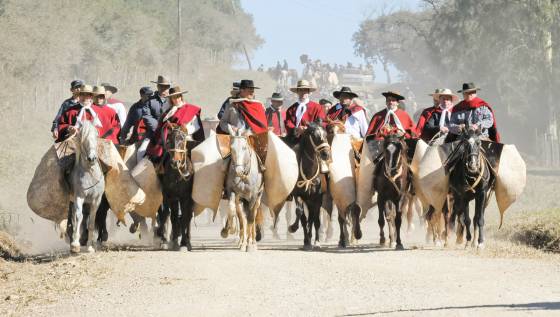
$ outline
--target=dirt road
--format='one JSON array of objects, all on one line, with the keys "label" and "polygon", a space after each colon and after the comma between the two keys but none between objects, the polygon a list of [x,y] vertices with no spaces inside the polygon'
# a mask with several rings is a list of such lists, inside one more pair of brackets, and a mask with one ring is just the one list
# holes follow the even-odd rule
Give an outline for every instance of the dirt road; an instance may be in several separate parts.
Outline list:
[{"label": "dirt road", "polygon": [[0,316],[193,316],[277,316],[364,316],[369,315],[418,316],[560,315],[560,261],[557,255],[541,255],[537,258],[497,257],[492,249],[501,248],[489,242],[489,249],[480,254],[475,251],[453,248],[446,250],[423,248],[420,235],[405,238],[406,251],[395,251],[377,246],[377,227],[371,222],[365,225],[366,235],[358,247],[342,250],[336,249],[336,241],[326,245],[319,251],[306,252],[299,250],[300,236],[295,241],[271,240],[269,231],[256,253],[242,253],[234,249],[234,241],[219,239],[217,227],[200,226],[193,232],[195,252],[186,253],[155,251],[115,251],[67,257],[45,264],[0,262]]}]

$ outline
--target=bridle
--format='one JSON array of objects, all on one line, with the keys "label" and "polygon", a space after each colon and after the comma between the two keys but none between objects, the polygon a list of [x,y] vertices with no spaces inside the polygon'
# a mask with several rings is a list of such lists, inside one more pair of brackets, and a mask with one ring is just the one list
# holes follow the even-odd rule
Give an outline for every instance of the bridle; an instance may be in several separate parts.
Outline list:
[{"label": "bridle", "polygon": [[[173,137],[173,148],[169,148],[166,141],[166,152],[172,154],[170,158],[171,160],[171,167],[176,170],[180,175],[182,179],[188,178],[191,174],[188,164],[187,155],[188,155],[187,144],[188,142],[186,133],[180,130],[180,127],[172,127],[171,133]],[[181,135],[182,139],[179,147],[176,147],[177,143],[176,141],[177,135]]]},{"label": "bridle", "polygon": [[[404,146],[403,142],[399,142],[401,146],[397,159],[396,165],[393,169],[389,166],[388,161],[384,153],[383,156],[384,166],[383,171],[384,175],[390,182],[397,192],[401,192],[400,188],[397,184],[397,180],[402,176],[406,163],[402,158],[406,150],[405,146]],[[391,176],[391,171],[395,171],[396,169],[396,174],[393,176]],[[384,152],[386,154],[386,148]],[[395,142],[391,142],[391,144]]]},{"label": "bridle", "polygon": [[[231,162],[234,168],[234,171],[237,171],[237,167],[242,167],[242,173],[236,173],[237,178],[240,180],[234,183],[238,184],[241,182],[246,182],[251,171],[251,165],[250,161],[248,162],[245,161],[240,164],[237,161],[234,155],[231,155]],[[252,150],[250,147],[246,136],[236,136],[232,135],[231,138],[235,138],[244,139],[247,145],[249,153],[250,155]]]},{"label": "bridle", "polygon": [[330,149],[329,145],[326,141],[322,139],[322,143],[317,145],[313,140],[312,133],[308,133],[309,140],[313,148],[314,154],[312,158],[305,150],[303,153],[306,157],[312,160],[317,165],[317,169],[309,179],[303,170],[303,166],[302,161],[304,160],[300,160],[299,165],[299,173],[302,179],[302,180],[297,182],[296,185],[299,188],[304,188],[305,191],[308,191],[314,179],[318,177],[320,173],[321,161],[320,154],[322,150]]}]

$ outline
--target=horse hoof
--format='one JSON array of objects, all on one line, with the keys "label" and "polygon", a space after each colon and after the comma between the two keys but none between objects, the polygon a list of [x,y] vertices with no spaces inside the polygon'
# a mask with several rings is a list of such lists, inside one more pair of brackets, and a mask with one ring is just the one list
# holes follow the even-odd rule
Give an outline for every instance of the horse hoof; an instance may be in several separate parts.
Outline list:
[{"label": "horse hoof", "polygon": [[294,233],[299,229],[299,225],[290,225],[288,228],[288,232],[290,233]]},{"label": "horse hoof", "polygon": [[484,243],[479,243],[477,247],[478,250],[484,250],[485,248],[485,247]]},{"label": "horse hoof", "polygon": [[78,243],[74,243],[74,241],[71,245],[70,249],[71,253],[80,253],[81,249],[81,245]]},{"label": "horse hoof", "polygon": [[444,245],[443,244],[442,242],[438,240],[438,241],[435,242],[435,246],[438,248],[440,248]]},{"label": "horse hoof", "polygon": [[391,242],[390,245],[391,248],[396,248],[397,247],[397,243],[395,242]]},{"label": "horse hoof", "polygon": [[179,252],[186,252],[190,251],[187,246],[182,246],[179,248]]},{"label": "horse hoof", "polygon": [[138,224],[134,223],[130,226],[129,231],[132,234],[136,233],[138,226]]},{"label": "horse hoof", "polygon": [[312,251],[313,248],[311,244],[304,244],[303,249],[305,251]]},{"label": "horse hoof", "polygon": [[313,244],[313,249],[315,249],[320,250],[321,248],[321,243],[319,241],[315,241],[314,246]]},{"label": "horse hoof", "polygon": [[220,234],[223,239],[224,237],[224,239],[228,237],[228,230],[226,229],[222,229]]},{"label": "horse hoof", "polygon": [[240,247],[239,247],[241,252],[247,252],[247,244],[243,243],[243,245],[242,243]]},{"label": "horse hoof", "polygon": [[404,250],[404,246],[401,244],[396,244],[395,249],[396,250]]},{"label": "horse hoof", "polygon": [[164,242],[163,241],[160,245],[161,250],[165,250],[165,251],[169,250],[169,243]]},{"label": "horse hoof", "polygon": [[90,245],[90,246],[87,247],[87,252],[90,253],[95,253],[95,249],[94,247]]},{"label": "horse hoof", "polygon": [[343,241],[339,241],[338,246],[338,248],[342,249],[346,249],[347,246],[345,242]]},{"label": "horse hoof", "polygon": [[354,235],[357,240],[360,240],[362,237],[362,231],[360,230],[356,230],[355,234]]},{"label": "horse hoof", "polygon": [[381,237],[379,241],[379,245],[381,246],[385,246],[386,242],[386,238],[382,237]]},{"label": "horse hoof", "polygon": [[256,236],[255,238],[257,242],[262,240],[262,236],[263,236],[260,230],[257,230]]},{"label": "horse hoof", "polygon": [[249,244],[246,249],[246,252],[253,252],[257,251],[257,245],[255,244]]}]

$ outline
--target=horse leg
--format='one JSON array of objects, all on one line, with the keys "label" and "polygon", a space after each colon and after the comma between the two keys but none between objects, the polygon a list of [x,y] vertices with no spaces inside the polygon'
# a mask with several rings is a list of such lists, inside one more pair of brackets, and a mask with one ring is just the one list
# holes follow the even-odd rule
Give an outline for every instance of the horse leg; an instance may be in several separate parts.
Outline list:
[{"label": "horse leg", "polygon": [[169,231],[169,226],[168,222],[170,217],[170,213],[168,205],[167,198],[164,197],[164,201],[160,207],[157,215],[157,219],[158,225],[157,234],[161,239],[161,244],[160,246],[162,250],[169,250],[169,240],[170,236]]},{"label": "horse leg", "polygon": [[287,227],[286,236],[288,240],[293,240],[294,238],[292,234],[289,229],[290,225],[292,222],[293,206],[295,206],[295,197],[290,203],[286,202],[285,207],[285,218]]},{"label": "horse leg", "polygon": [[247,250],[248,234],[249,227],[248,229],[248,223],[246,214],[243,208],[244,208],[243,204],[240,202],[238,198],[236,198],[235,201],[237,213],[238,219],[239,217],[240,227],[240,234],[239,232],[240,238],[240,245],[239,247],[242,252],[246,252]]},{"label": "horse leg", "polygon": [[319,233],[321,228],[321,222],[320,218],[321,214],[321,203],[318,203],[318,201],[322,201],[322,199],[318,199],[308,206],[309,210],[310,219],[312,220],[310,224],[309,223],[310,230],[309,228],[310,236],[312,236],[312,230],[311,226],[312,224],[315,229],[314,249],[315,248],[320,249],[321,247],[320,241],[320,237]]},{"label": "horse leg", "polygon": [[384,234],[385,218],[385,201],[378,197],[378,211],[379,209],[378,223],[380,231],[380,236],[379,245],[384,246],[386,242],[386,239]]},{"label": "horse leg", "polygon": [[[361,212],[362,211],[360,206],[355,203],[354,203],[350,206],[349,210],[352,221],[352,229],[353,237],[357,240],[359,240],[362,238],[362,234],[360,222]],[[357,245],[357,241],[356,242]]]},{"label": "horse leg", "polygon": [[233,217],[236,212],[235,195],[232,191],[229,196],[228,202],[228,206],[227,211],[225,216],[226,220],[225,224],[220,233],[221,237],[226,239],[231,232],[231,228],[233,228]]},{"label": "horse leg", "polygon": [[463,218],[464,228],[466,232],[466,239],[467,241],[465,247],[467,247],[469,243],[472,239],[471,231],[470,230],[471,220],[469,212],[469,205],[467,201],[465,201],[464,207]]},{"label": "horse leg", "polygon": [[396,210],[397,206],[393,201],[389,200],[385,202],[385,217],[387,220],[389,232],[390,247],[394,248],[396,247],[395,236],[395,226]]},{"label": "horse leg", "polygon": [[304,233],[303,231],[304,237],[304,242],[303,249],[307,251],[311,250],[312,248],[311,243],[311,239],[308,226],[308,221],[307,217],[303,211],[302,209],[302,213],[299,217]]},{"label": "horse leg", "polygon": [[179,236],[181,233],[181,229],[180,231],[181,226],[180,213],[179,215],[180,209],[179,200],[173,199],[169,201],[169,207],[171,210],[171,216],[170,214],[171,222],[171,237],[170,242],[175,250],[179,250],[180,243],[179,242]]},{"label": "horse leg", "polygon": [[97,222],[98,215],[97,211],[102,208],[100,208],[103,203],[103,199],[104,195],[96,198],[92,203],[90,207],[90,210],[88,222],[88,244],[87,251],[91,253],[95,252],[94,243],[95,243],[94,238],[95,227],[98,225]]},{"label": "horse leg", "polygon": [[464,235],[464,222],[463,218],[464,208],[462,200],[459,196],[454,200],[453,205],[453,210],[451,222],[451,224],[452,228],[457,220],[458,222],[456,230],[456,245],[460,245],[463,243]]},{"label": "horse leg", "polygon": [[89,234],[88,226],[88,222],[91,206],[88,204],[84,202],[82,206],[82,219],[83,219],[80,226],[80,245],[84,247],[87,245],[88,239],[88,232]]},{"label": "horse leg", "polygon": [[[395,217],[394,224],[395,222],[396,240],[396,250],[404,250],[404,248],[401,239],[401,235],[400,231],[402,222],[402,211],[399,205],[400,204],[395,204],[395,213],[396,211]],[[403,205],[408,206],[408,202]]]},{"label": "horse leg", "polygon": [[182,199],[180,203],[181,211],[182,212],[181,217],[180,229],[181,231],[181,236],[180,251],[192,251],[191,238],[191,233],[190,229],[193,215],[193,206],[192,199],[186,198],[188,199]]},{"label": "horse leg", "polygon": [[253,208],[253,213],[255,213],[255,231],[256,229],[255,235],[256,233],[255,239],[257,242],[262,240],[264,231],[264,225],[263,227],[264,221],[264,214],[262,208],[260,204],[260,196],[258,200]]},{"label": "horse leg", "polygon": [[[106,198],[105,194],[103,194],[98,205],[99,207],[95,209],[93,206],[90,209],[90,215],[92,212],[96,214],[95,221],[95,227],[98,231],[98,237],[97,241],[102,245],[106,245],[108,238],[107,224],[106,221],[108,211],[110,208],[109,204]],[[90,218],[91,220],[91,215]]]},{"label": "horse leg", "polygon": [[338,216],[338,220],[340,231],[338,247],[341,248],[345,248],[347,247],[349,243],[348,239],[348,235],[346,223],[346,219],[339,213]]},{"label": "horse leg", "polygon": [[484,249],[484,235],[483,231],[485,223],[484,221],[484,217],[486,202],[488,196],[487,196],[482,189],[475,200],[475,218],[474,222],[478,229],[478,233],[477,246],[480,249]]},{"label": "horse leg", "polygon": [[70,251],[73,253],[79,253],[81,245],[79,240],[81,228],[81,224],[83,219],[83,208],[84,198],[75,196],[72,213],[72,218],[71,220],[73,224],[72,231],[71,244]]},{"label": "horse leg", "polygon": [[[288,228],[288,232],[291,233],[295,233],[299,228],[299,223],[301,219],[302,216],[304,216],[304,210],[303,202],[300,197],[298,197],[294,196],[294,199],[296,207],[295,212],[296,218],[292,225],[291,224]],[[303,226],[303,221],[302,224]]]}]

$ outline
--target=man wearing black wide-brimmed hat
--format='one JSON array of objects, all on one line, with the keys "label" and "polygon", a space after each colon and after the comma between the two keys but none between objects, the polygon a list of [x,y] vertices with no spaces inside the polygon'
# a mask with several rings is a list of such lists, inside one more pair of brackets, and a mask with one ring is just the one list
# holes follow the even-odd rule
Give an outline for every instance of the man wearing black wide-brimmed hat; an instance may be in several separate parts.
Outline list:
[{"label": "man wearing black wide-brimmed hat", "polygon": [[497,130],[495,116],[493,110],[489,104],[477,96],[477,91],[482,90],[473,83],[463,83],[462,89],[457,92],[463,94],[463,100],[455,106],[453,108],[451,115],[449,129],[450,134],[446,141],[451,141],[466,128],[476,130],[480,129],[481,133],[481,136],[489,139],[495,142],[500,142],[500,136]]},{"label": "man wearing black wide-brimmed hat", "polygon": [[248,130],[253,134],[254,148],[259,159],[261,171],[265,170],[264,166],[267,150],[267,140],[268,124],[264,105],[259,101],[254,99],[255,95],[255,89],[261,89],[255,86],[253,80],[244,79],[240,81],[239,97],[230,99],[231,106],[226,110],[219,124],[219,133],[227,133],[231,130],[243,129]]},{"label": "man wearing black wide-brimmed hat", "polygon": [[169,103],[166,97],[168,96],[171,85],[171,81],[166,77],[162,75],[158,75],[157,81],[151,81],[157,85],[157,90],[152,96],[149,101],[143,109],[143,119],[146,126],[146,138],[152,138],[155,133],[157,128],[158,122],[163,113],[169,109]]},{"label": "man wearing black wide-brimmed hat", "polygon": [[406,98],[399,93],[394,91],[389,91],[381,93],[386,99],[386,108],[376,113],[372,118],[369,125],[367,135],[372,135],[377,139],[383,139],[388,134],[396,134],[404,136],[406,138],[410,138],[415,136],[415,128],[414,123],[406,111],[399,108],[399,102]]},{"label": "man wearing black wide-brimmed hat", "polygon": [[345,128],[345,132],[351,135],[355,138],[360,139],[365,137],[368,129],[368,122],[366,118],[366,112],[364,108],[354,102],[354,99],[358,97],[358,95],[352,91],[350,87],[343,87],[338,91],[333,92],[333,96],[339,100],[339,103],[329,109],[326,117],[333,121],[338,120],[344,124]]},{"label": "man wearing black wide-brimmed hat", "polygon": [[[121,144],[136,144],[137,148],[137,155],[138,163],[143,157],[147,146],[147,142],[143,142],[145,139],[146,127],[142,118],[142,110],[153,94],[153,90],[147,86],[141,88],[139,92],[140,95],[140,99],[130,107],[126,120],[121,130],[120,141]],[[130,138],[128,136],[132,128],[132,132]]]}]

